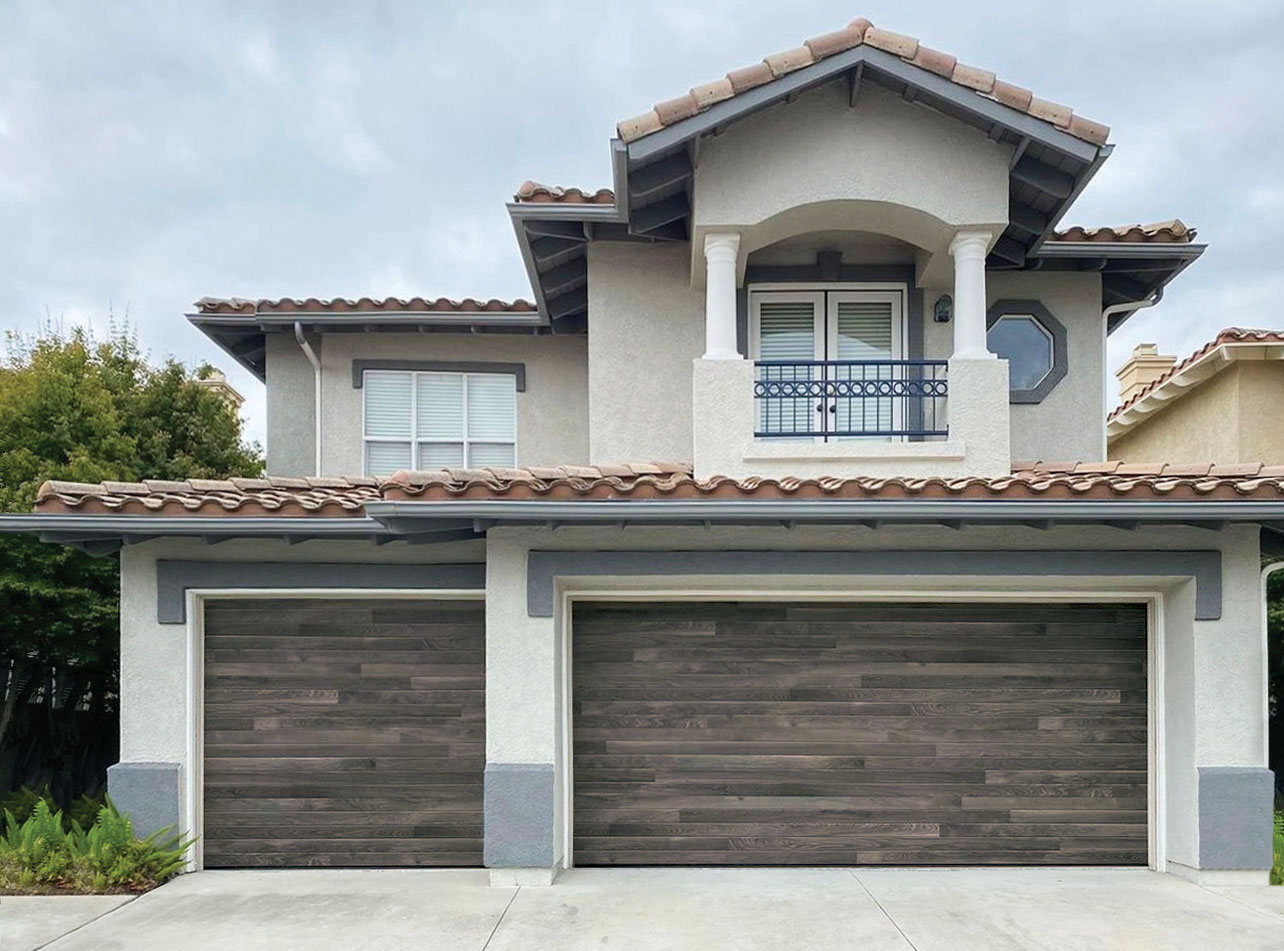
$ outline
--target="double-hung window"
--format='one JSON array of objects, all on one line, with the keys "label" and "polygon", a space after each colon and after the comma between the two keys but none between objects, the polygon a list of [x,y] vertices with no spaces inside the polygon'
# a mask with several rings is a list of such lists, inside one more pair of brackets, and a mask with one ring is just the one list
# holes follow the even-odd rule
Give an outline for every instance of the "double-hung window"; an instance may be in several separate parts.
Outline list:
[{"label": "double-hung window", "polygon": [[366,475],[381,476],[403,469],[473,468],[487,466],[511,467],[516,464],[516,378],[511,374],[367,370],[364,374],[363,440]]}]

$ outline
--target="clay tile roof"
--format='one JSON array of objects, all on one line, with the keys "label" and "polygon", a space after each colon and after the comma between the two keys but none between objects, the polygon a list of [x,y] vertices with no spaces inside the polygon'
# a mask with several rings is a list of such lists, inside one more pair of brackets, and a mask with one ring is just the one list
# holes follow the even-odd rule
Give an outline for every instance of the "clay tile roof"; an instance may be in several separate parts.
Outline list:
[{"label": "clay tile roof", "polygon": [[364,503],[381,497],[377,480],[365,478],[337,479],[270,479],[151,481],[135,484],[112,483],[88,484],[53,481],[45,482],[38,491],[35,509],[38,513],[61,514],[106,514],[234,516],[357,516],[362,514]]},{"label": "clay tile roof", "polygon": [[658,104],[649,111],[617,123],[617,133],[624,142],[632,142],[695,115],[715,104],[829,57],[864,44],[886,52],[1005,105],[1052,124],[1071,135],[1097,145],[1104,145],[1109,133],[1109,127],[1077,115],[1068,107],[1036,97],[1028,90],[996,79],[993,73],[960,63],[951,55],[921,45],[916,38],[876,28],[867,19],[858,18],[839,30],[806,40],[801,46],[766,56],[760,63],[730,71],[724,78],[695,87],[686,94]]},{"label": "clay tile roof", "polygon": [[712,478],[696,480],[687,464],[666,462],[508,469],[494,468],[400,471],[387,478],[222,480],[133,484],[46,482],[39,490],[35,511],[48,514],[101,514],[330,517],[361,516],[368,501],[438,501],[492,499],[534,500],[773,499],[997,499],[1001,500],[1060,499],[1224,500],[1284,499],[1284,467],[1243,464],[1222,467],[1205,464],[1136,464],[1033,461],[1017,464],[1010,475],[998,477]]},{"label": "clay tile roof", "polygon": [[521,203],[545,203],[613,205],[615,201],[615,194],[611,189],[601,188],[591,192],[575,187],[566,188],[558,186],[552,186],[527,180],[521,184],[514,195],[514,201]]},{"label": "clay tile roof", "polygon": [[510,300],[466,298],[458,300],[441,297],[434,299],[419,296],[408,299],[396,298],[306,298],[254,299],[205,297],[194,303],[200,314],[251,316],[258,314],[302,314],[316,313],[339,314],[350,313],[354,314],[422,312],[447,314],[502,313],[534,314],[538,311],[535,303],[522,299]]},{"label": "clay tile roof", "polygon": [[1210,354],[1219,347],[1227,344],[1244,343],[1284,343],[1284,330],[1274,330],[1231,327],[1224,329],[1215,337],[1203,345],[1189,356],[1175,365],[1161,376],[1144,387],[1126,401],[1112,410],[1108,417],[1108,421],[1112,420],[1144,398],[1165,382]]},{"label": "clay tile roof", "polygon": [[1136,243],[1190,243],[1197,235],[1196,229],[1188,227],[1179,218],[1164,222],[1088,228],[1076,226],[1056,231],[1053,235],[1054,241]]}]

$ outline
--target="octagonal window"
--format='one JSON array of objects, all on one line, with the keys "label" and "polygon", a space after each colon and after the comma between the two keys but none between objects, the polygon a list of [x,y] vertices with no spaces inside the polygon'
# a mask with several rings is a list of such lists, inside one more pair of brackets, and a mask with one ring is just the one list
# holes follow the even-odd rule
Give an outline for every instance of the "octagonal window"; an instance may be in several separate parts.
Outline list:
[{"label": "octagonal window", "polygon": [[1002,316],[989,327],[987,338],[988,349],[1009,363],[1010,390],[1034,390],[1051,372],[1054,365],[1054,340],[1052,334],[1031,314],[1009,314]]}]

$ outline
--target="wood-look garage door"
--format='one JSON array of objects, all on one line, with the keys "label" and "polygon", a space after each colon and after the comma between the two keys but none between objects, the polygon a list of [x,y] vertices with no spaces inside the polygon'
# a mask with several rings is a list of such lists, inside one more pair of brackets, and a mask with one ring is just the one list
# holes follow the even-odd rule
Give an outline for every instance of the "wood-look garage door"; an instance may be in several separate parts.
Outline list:
[{"label": "wood-look garage door", "polygon": [[482,860],[482,782],[484,766],[484,607],[481,601],[291,599],[210,601],[205,608],[204,754],[204,855],[206,867],[273,866],[477,866]]},{"label": "wood-look garage door", "polygon": [[584,865],[793,864],[1008,865],[1145,864],[1147,857],[1146,613],[1143,605],[1011,604],[607,603],[576,605],[573,618],[574,861]]}]

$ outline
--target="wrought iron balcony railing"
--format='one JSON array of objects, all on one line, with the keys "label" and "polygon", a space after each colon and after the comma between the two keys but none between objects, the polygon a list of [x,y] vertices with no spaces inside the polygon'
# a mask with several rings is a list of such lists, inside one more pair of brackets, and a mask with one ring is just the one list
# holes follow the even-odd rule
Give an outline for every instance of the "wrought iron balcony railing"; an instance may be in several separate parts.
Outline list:
[{"label": "wrought iron balcony railing", "polygon": [[947,361],[891,360],[784,361],[768,360],[755,362],[755,436],[766,438],[781,437],[831,439],[862,437],[921,439],[948,436],[944,402],[948,394]]}]

